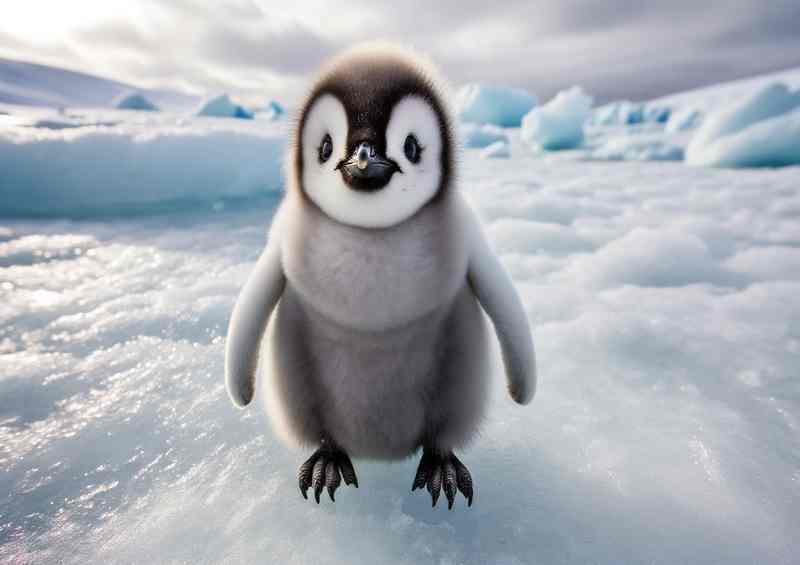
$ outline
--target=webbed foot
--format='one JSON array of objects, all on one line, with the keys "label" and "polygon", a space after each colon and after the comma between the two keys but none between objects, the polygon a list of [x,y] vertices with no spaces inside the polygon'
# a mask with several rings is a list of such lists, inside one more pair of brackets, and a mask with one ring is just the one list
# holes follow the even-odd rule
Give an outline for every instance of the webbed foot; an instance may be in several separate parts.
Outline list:
[{"label": "webbed foot", "polygon": [[470,507],[473,503],[473,485],[471,476],[466,466],[451,452],[444,452],[429,448],[424,448],[423,452],[412,487],[412,492],[418,488],[427,487],[432,499],[432,506],[436,505],[442,489],[448,501],[448,509],[452,509],[455,497],[457,491],[461,491]]}]

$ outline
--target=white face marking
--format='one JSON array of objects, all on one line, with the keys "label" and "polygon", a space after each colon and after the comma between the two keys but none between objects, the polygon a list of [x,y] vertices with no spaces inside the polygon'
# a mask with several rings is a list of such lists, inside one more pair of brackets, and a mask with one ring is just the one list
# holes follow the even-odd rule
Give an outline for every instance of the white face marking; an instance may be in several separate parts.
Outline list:
[{"label": "white face marking", "polygon": [[[345,158],[348,124],[344,106],[333,95],[322,95],[310,108],[301,135],[303,158],[302,184],[306,193],[325,214],[341,223],[364,228],[385,228],[399,223],[411,217],[437,193],[441,179],[442,142],[438,117],[428,102],[417,96],[409,96],[401,100],[392,111],[386,133],[387,156],[400,166],[402,173],[396,172],[386,186],[374,192],[360,192],[349,187],[335,168],[341,159]],[[405,139],[409,134],[413,134],[423,149],[419,162],[415,164],[407,159],[404,152]],[[330,135],[333,142],[333,153],[325,163],[319,163],[319,148],[326,133]]]}]

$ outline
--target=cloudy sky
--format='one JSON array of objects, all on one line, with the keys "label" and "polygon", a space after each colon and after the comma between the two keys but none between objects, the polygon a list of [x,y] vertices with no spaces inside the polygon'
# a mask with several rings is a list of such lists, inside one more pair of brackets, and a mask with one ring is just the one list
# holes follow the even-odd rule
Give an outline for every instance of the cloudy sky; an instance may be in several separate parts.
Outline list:
[{"label": "cloudy sky", "polygon": [[387,2],[375,0],[270,2],[261,0],[0,0],[0,56],[56,65],[130,82],[145,87],[166,87],[201,94],[229,91],[253,102],[269,95],[288,101],[301,93],[311,73],[327,56],[348,45],[366,39],[387,38],[411,44],[431,54],[452,82],[485,81],[526,87],[545,99],[561,88],[580,83],[600,100],[624,97],[642,99],[719,81],[800,65],[800,2],[796,0],[607,0],[474,1],[460,0],[410,0]]}]

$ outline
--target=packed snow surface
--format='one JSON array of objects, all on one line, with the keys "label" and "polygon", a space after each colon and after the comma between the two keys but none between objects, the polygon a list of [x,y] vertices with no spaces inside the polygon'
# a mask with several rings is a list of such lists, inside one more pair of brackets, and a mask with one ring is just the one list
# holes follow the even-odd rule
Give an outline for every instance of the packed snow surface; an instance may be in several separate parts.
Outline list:
[{"label": "packed snow surface", "polygon": [[740,171],[694,168],[672,163],[597,163],[559,152],[538,157],[515,151],[511,160],[481,160],[470,150],[462,158],[461,186],[482,217],[490,241],[513,276],[534,328],[541,385],[531,406],[515,406],[505,393],[499,358],[493,363],[493,400],[481,436],[461,454],[476,482],[475,505],[431,508],[426,494],[409,492],[417,458],[394,464],[356,461],[360,488],[339,491],[336,503],[303,501],[296,486],[296,467],[309,453],[290,451],[277,441],[260,409],[234,410],[223,389],[224,334],[233,303],[262,248],[277,194],[220,209],[201,206],[162,215],[73,221],[1,220],[0,233],[0,561],[42,563],[158,562],[226,563],[791,563],[799,551],[800,388],[797,381],[800,353],[800,169]]},{"label": "packed snow surface", "polygon": [[584,125],[590,115],[593,101],[580,87],[573,87],[567,90],[559,92],[555,97],[544,105],[534,108],[523,118],[521,132],[522,139],[531,144],[540,147],[545,150],[556,150],[571,149],[579,146],[584,140]]},{"label": "packed snow surface", "polygon": [[800,164],[800,90],[792,91],[783,83],[772,83],[765,86],[751,95],[725,106],[709,116],[693,137],[687,148],[687,163],[695,165],[734,167],[779,166]]},{"label": "packed snow surface", "polygon": [[144,111],[157,111],[158,107],[155,105],[142,94],[138,92],[132,92],[123,95],[115,101],[114,106],[119,109],[137,110]]},{"label": "packed snow surface", "polygon": [[199,116],[224,117],[246,119],[252,119],[254,114],[242,106],[236,103],[226,94],[222,94],[208,99],[201,106],[196,113]]},{"label": "packed snow surface", "polygon": [[456,93],[455,102],[458,115],[462,122],[479,123],[486,123],[504,127],[516,127],[520,125],[523,116],[531,110],[537,103],[536,96],[523,89],[495,85],[475,84],[468,84],[461,87]]}]

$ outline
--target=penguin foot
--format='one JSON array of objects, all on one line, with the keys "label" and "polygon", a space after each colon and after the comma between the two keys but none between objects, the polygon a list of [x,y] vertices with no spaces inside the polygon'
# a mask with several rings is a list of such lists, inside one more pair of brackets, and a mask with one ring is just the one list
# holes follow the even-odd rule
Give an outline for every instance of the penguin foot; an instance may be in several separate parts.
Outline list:
[{"label": "penguin foot", "polygon": [[323,440],[321,447],[314,452],[314,454],[301,465],[298,471],[299,488],[303,497],[307,499],[307,490],[312,486],[315,499],[319,505],[322,490],[326,487],[331,500],[335,501],[334,495],[342,480],[348,485],[352,485],[358,488],[358,481],[351,461],[348,455],[331,442]]},{"label": "penguin foot", "polygon": [[457,490],[463,494],[469,506],[473,503],[473,485],[470,473],[465,465],[451,452],[444,452],[425,447],[420,461],[412,487],[412,492],[418,488],[426,487],[432,498],[432,507],[436,505],[442,489],[448,501],[448,509],[452,509]]}]

